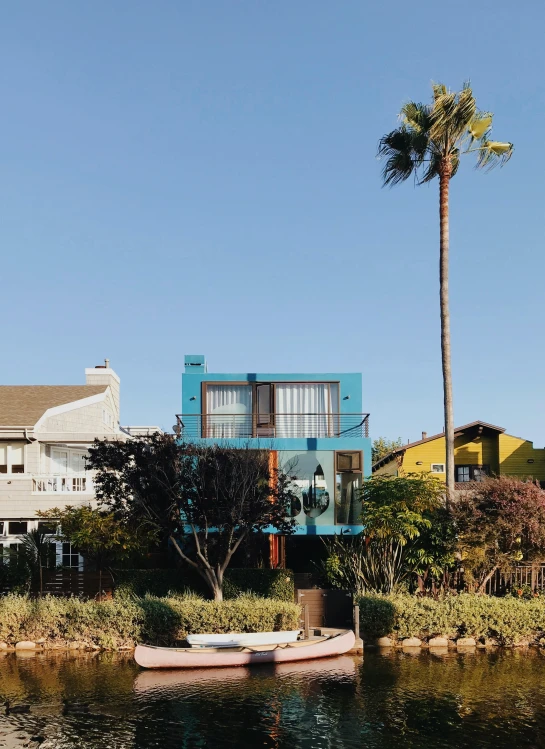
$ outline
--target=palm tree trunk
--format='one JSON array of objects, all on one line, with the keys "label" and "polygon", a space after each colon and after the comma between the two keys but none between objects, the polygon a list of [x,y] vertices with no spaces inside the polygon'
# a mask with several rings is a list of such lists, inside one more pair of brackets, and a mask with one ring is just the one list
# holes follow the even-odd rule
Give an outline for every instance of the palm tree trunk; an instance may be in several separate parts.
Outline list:
[{"label": "palm tree trunk", "polygon": [[444,420],[446,451],[446,470],[447,504],[449,500],[449,496],[455,487],[454,448],[454,429],[452,383],[449,299],[449,186],[452,168],[449,159],[442,167],[440,174],[440,303],[442,364],[444,399]]}]

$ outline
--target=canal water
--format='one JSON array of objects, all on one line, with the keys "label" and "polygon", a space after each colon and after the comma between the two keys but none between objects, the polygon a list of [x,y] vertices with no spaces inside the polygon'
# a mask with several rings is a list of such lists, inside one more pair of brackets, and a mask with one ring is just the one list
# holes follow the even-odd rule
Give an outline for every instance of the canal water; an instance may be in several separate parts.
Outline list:
[{"label": "canal water", "polygon": [[140,671],[129,654],[0,654],[0,702],[30,706],[29,713],[0,713],[0,747],[39,746],[45,749],[150,749],[154,747],[184,749],[235,747],[239,748],[334,749],[412,747],[510,747],[545,747],[545,654],[540,651],[508,651],[436,654],[427,653],[370,652],[364,658],[342,657],[298,664],[198,671]]}]

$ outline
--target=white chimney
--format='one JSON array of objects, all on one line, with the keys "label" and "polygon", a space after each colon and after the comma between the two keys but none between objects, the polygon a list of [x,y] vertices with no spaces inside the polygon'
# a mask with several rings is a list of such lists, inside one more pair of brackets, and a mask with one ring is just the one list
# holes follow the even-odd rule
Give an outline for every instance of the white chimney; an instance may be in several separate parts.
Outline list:
[{"label": "white chimney", "polygon": [[423,431],[422,434],[422,440],[425,440],[427,437],[427,432]]},{"label": "white chimney", "polygon": [[104,365],[98,365],[93,368],[85,368],[86,385],[109,385],[111,391],[115,409],[114,418],[116,428],[120,421],[120,378],[110,366],[110,359],[105,359]]}]

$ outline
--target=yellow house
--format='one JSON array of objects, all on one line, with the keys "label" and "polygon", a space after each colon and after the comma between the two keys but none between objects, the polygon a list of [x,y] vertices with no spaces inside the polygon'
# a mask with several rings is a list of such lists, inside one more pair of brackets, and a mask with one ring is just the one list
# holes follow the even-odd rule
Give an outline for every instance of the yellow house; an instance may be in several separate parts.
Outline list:
[{"label": "yellow house", "polygon": [[[485,475],[506,475],[539,480],[545,488],[545,449],[534,448],[532,442],[505,433],[505,429],[480,421],[476,421],[455,429],[455,471],[457,485],[479,480]],[[444,432],[428,437],[424,431],[421,440],[406,444],[384,456],[372,466],[373,474],[380,475],[401,475],[413,472],[430,472],[445,480],[445,443]]]}]

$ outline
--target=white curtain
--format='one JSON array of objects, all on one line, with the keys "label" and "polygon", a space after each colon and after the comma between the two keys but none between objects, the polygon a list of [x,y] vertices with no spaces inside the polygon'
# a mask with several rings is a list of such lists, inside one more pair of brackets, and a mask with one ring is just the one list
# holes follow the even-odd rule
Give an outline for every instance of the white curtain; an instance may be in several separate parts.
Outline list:
[{"label": "white curtain", "polygon": [[333,436],[335,432],[335,418],[333,414],[338,413],[338,385],[326,383],[312,383],[288,384],[276,383],[276,437],[322,437]]},{"label": "white curtain", "polygon": [[252,437],[252,387],[247,385],[208,385],[207,392],[206,436],[216,438]]}]

